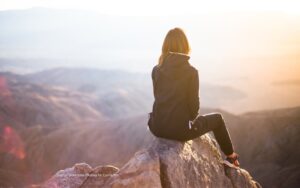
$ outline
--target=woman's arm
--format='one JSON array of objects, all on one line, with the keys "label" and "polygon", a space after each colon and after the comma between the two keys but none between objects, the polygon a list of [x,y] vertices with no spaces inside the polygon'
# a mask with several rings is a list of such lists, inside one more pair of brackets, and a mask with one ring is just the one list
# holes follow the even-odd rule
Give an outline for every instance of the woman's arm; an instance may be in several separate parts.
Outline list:
[{"label": "woman's arm", "polygon": [[199,101],[199,80],[198,71],[196,70],[192,73],[188,89],[188,103],[190,114],[190,120],[194,120],[197,117],[199,109],[200,102]]},{"label": "woman's arm", "polygon": [[153,88],[153,93],[155,97],[155,92],[156,94],[155,89],[155,84],[156,80],[155,73],[157,67],[155,66],[154,66],[151,73]]}]

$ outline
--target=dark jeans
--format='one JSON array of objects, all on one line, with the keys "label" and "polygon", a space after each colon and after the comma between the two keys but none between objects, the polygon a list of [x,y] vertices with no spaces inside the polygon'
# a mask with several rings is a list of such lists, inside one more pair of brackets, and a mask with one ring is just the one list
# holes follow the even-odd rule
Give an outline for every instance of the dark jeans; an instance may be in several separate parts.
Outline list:
[{"label": "dark jeans", "polygon": [[219,113],[211,113],[202,115],[198,115],[193,121],[190,121],[189,127],[187,124],[183,131],[182,129],[177,131],[176,129],[164,131],[161,129],[157,129],[151,128],[152,120],[151,122],[152,116],[152,111],[149,115],[148,123],[150,130],[155,136],[170,139],[186,142],[185,141],[191,140],[200,136],[210,131],[213,131],[215,137],[221,149],[225,155],[229,155],[233,153],[234,150],[229,133],[227,129],[223,118],[221,114]]},{"label": "dark jeans", "polygon": [[209,114],[199,115],[195,118],[193,122],[190,123],[190,128],[188,132],[184,133],[185,140],[188,140],[193,139],[202,135],[210,131],[213,131],[215,137],[221,149],[224,153],[225,155],[229,155],[233,153],[234,150],[233,147],[229,133],[226,127],[225,122],[221,114],[219,113],[211,113]]}]

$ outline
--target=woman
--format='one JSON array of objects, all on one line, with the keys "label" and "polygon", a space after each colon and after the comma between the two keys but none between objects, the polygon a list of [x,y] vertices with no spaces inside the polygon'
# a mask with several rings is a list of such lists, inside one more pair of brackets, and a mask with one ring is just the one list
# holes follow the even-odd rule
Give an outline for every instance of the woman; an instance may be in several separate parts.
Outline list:
[{"label": "woman", "polygon": [[198,71],[189,62],[190,47],[186,36],[183,30],[179,28],[174,28],[169,31],[166,36],[163,43],[161,56],[160,56],[158,65],[154,66],[152,73],[153,89],[155,101],[154,102],[152,111],[149,115],[148,125],[150,130],[155,136],[170,139],[181,141],[185,141],[193,139],[202,135],[212,130],[221,149],[226,156],[226,160],[235,166],[239,166],[238,155],[234,151],[230,136],[225,125],[222,115],[219,113],[214,113],[202,115],[198,115],[199,107],[199,84]]}]

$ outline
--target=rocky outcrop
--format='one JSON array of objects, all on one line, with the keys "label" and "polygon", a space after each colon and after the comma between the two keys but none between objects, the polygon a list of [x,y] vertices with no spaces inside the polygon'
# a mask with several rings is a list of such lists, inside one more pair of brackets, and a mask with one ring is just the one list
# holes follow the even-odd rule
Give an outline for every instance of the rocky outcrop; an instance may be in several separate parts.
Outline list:
[{"label": "rocky outcrop", "polygon": [[155,138],[150,146],[146,149],[141,150],[135,153],[133,157],[120,169],[112,166],[100,166],[93,168],[87,164],[83,163],[76,164],[72,167],[64,170],[59,171],[50,179],[40,186],[44,188],[61,187],[79,188],[98,187],[103,187],[124,188],[122,187],[139,188],[143,187],[148,188],[179,188],[213,187],[255,188],[261,187],[257,182],[253,180],[249,173],[245,169],[231,167],[223,165],[221,155],[216,145],[216,141],[207,134],[195,139],[184,143],[160,138]]}]

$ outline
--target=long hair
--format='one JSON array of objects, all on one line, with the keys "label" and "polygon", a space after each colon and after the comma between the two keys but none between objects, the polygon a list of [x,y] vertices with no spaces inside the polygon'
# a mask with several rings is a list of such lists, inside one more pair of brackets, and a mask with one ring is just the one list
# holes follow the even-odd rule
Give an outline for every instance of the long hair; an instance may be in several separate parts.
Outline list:
[{"label": "long hair", "polygon": [[169,30],[165,38],[163,43],[161,55],[160,55],[158,63],[161,66],[164,60],[164,59],[169,52],[181,53],[185,54],[189,54],[191,50],[188,40],[184,32],[181,28],[176,27],[173,29]]}]

